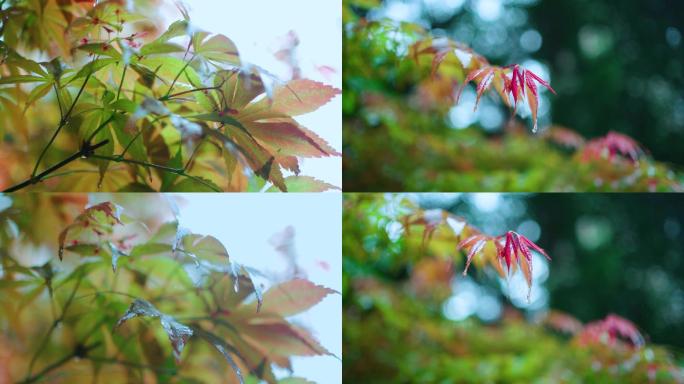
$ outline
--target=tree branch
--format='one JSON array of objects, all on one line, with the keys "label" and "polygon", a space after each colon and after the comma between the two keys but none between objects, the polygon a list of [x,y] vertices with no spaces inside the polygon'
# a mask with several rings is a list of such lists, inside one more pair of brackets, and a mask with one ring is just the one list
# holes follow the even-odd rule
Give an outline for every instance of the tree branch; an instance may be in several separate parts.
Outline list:
[{"label": "tree branch", "polygon": [[4,193],[11,193],[40,182],[47,176],[59,169],[80,158],[87,157],[91,155],[93,151],[109,143],[109,140],[105,140],[91,146],[89,145],[85,145],[77,152],[65,159],[49,168],[37,175],[31,177],[25,181],[8,188],[2,191]]},{"label": "tree branch", "polygon": [[[129,142],[121,155],[115,157],[98,155],[93,152],[110,141],[106,140],[92,146],[88,145],[100,130],[113,120],[113,114],[93,131],[84,145],[79,151],[37,175],[37,170],[43,158],[61,130],[66,124],[92,73],[91,71],[87,76],[79,91],[67,112],[62,117],[56,130],[48,143],[41,153],[35,165],[30,178],[20,183],[3,190],[2,193],[11,193],[40,182],[57,170],[78,159],[91,157],[106,160],[134,164],[149,168],[153,168],[172,173],[189,178],[217,192],[223,191],[203,179],[186,173],[194,157],[197,146],[184,168],[175,168],[134,160],[124,159],[123,157],[135,140],[139,138],[141,131]],[[176,76],[165,96],[158,99],[162,102],[188,93],[209,90],[219,90],[226,80],[216,86],[193,89],[171,94],[174,85],[195,57],[194,54]],[[125,66],[117,92],[117,100],[121,91],[127,68]],[[63,108],[60,104],[60,113]]]},{"label": "tree branch", "polygon": [[98,342],[89,346],[77,345],[74,351],[58,360],[47,366],[42,370],[34,375],[27,378],[18,383],[25,384],[32,383],[43,380],[45,375],[54,370],[57,369],[72,360],[72,359],[77,357],[80,358],[88,357],[87,353],[100,345],[100,343]]},{"label": "tree branch", "polygon": [[60,367],[68,362],[76,356],[74,352],[70,353],[72,354],[67,355],[44,368],[43,370],[34,375],[29,377],[19,383],[26,384],[33,383],[42,379],[47,373]]},{"label": "tree branch", "polygon": [[86,144],[79,151],[37,175],[33,176],[26,180],[2,191],[4,193],[9,193],[17,191],[42,181],[49,175],[59,169],[80,158],[92,158],[122,163],[134,164],[148,168],[152,168],[167,172],[173,173],[193,180],[211,189],[216,192],[223,192],[219,188],[199,177],[188,174],[185,168],[175,168],[147,162],[123,158],[123,154],[118,156],[107,156],[95,154],[95,150],[109,143],[109,140],[105,140],[94,145],[90,146]]}]

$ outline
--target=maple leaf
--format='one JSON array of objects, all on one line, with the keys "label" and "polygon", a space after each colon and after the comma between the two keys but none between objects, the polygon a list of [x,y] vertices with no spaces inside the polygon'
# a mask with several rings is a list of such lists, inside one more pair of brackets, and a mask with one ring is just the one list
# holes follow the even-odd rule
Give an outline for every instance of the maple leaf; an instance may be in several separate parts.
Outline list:
[{"label": "maple leaf", "polygon": [[215,271],[230,274],[234,282],[234,289],[237,293],[240,287],[240,280],[243,279],[250,285],[257,299],[257,303],[256,312],[260,311],[263,301],[263,297],[260,286],[253,280],[253,269],[230,261],[230,257],[225,247],[219,240],[212,236],[203,236],[189,233],[182,228],[177,231],[173,252],[180,252],[192,258],[200,274],[205,276]]},{"label": "maple leaf", "polygon": [[[208,38],[209,33],[200,31],[201,32],[195,32],[192,37],[192,43],[194,50],[194,55],[202,60],[213,64],[216,63],[221,63],[237,65],[241,64],[238,51],[232,40],[225,36],[220,34],[218,34]],[[217,69],[222,67],[216,65]]]},{"label": "maple leaf", "polygon": [[323,300],[328,294],[340,294],[335,290],[318,285],[304,279],[294,279],[277,285],[270,288],[264,295],[264,300],[267,304],[263,308],[263,313],[273,313],[285,317],[292,316],[307,310]]},{"label": "maple leaf", "polygon": [[475,255],[482,251],[485,245],[490,238],[484,235],[478,233],[471,236],[463,240],[457,245],[457,249],[462,249],[467,251],[467,257],[466,262],[463,273],[464,277],[466,275],[469,267]]},{"label": "maple leaf", "polygon": [[240,350],[240,358],[250,370],[262,365],[264,357],[283,368],[291,368],[290,356],[301,356],[328,355],[331,354],[305,329],[289,322],[285,317],[297,314],[315,305],[326,296],[337,292],[302,279],[297,279],[280,283],[268,289],[264,294],[264,309],[255,313],[255,303],[249,300],[250,295],[244,287],[249,287],[250,283],[241,277],[237,281],[241,288],[237,291],[230,288],[235,281],[222,274],[211,275],[209,288],[212,293],[214,309],[212,317],[214,322],[218,324],[230,323],[230,329],[236,331],[228,333],[226,342]]},{"label": "maple leaf", "polygon": [[339,156],[340,154],[320,137],[297,122],[291,117],[315,111],[341,92],[337,89],[311,80],[297,79],[281,85],[276,85],[270,98],[261,76],[237,71],[222,71],[216,75],[215,84],[220,87],[222,97],[218,100],[209,94],[207,98],[217,112],[195,115],[195,119],[222,123],[225,128],[224,132],[210,130],[209,134],[222,140],[227,148],[237,148],[249,166],[256,174],[269,181],[283,191],[287,190],[280,167],[299,173],[298,157],[316,157]]},{"label": "maple leaf", "polygon": [[[493,263],[501,275],[503,275],[501,264],[505,263],[508,273],[511,274],[511,266],[517,266],[523,273],[530,291],[528,291],[528,298],[531,291],[532,281],[532,255],[531,251],[533,250],[543,255],[550,260],[550,258],[544,250],[525,237],[513,231],[509,231],[504,235],[496,237],[487,236],[477,232],[461,241],[456,247],[467,252],[466,264],[463,273],[465,275],[475,255],[483,251],[487,243],[493,243],[497,251],[497,263]],[[504,240],[503,247],[499,241]]]},{"label": "maple leaf", "polygon": [[121,257],[129,256],[128,255],[121,251],[114,243],[110,242],[107,243],[107,244],[110,250],[113,273],[114,271],[116,274],[118,259]]},{"label": "maple leaf", "polygon": [[[476,88],[477,98],[474,108],[474,111],[479,104],[479,100],[483,94],[493,83],[492,81],[494,74],[497,74],[500,81],[503,81],[502,72],[501,68],[487,65],[483,66],[483,67],[475,69],[468,73],[463,83],[462,87],[460,87],[455,100],[458,103],[463,90],[467,84],[473,81],[477,81],[478,83]],[[505,95],[501,98],[507,101]]]},{"label": "maple leaf", "polygon": [[59,235],[58,244],[59,244],[58,257],[62,260],[68,237],[72,239],[72,245],[78,245],[81,238],[95,239],[99,240],[101,236],[112,234],[114,225],[121,224],[120,213],[121,208],[115,204],[110,202],[104,202],[99,204],[89,207],[76,218],[73,223],[64,228]]},{"label": "maple leaf", "polygon": [[500,250],[499,256],[501,260],[505,261],[507,267],[509,271],[512,263],[516,262],[518,266],[522,271],[528,284],[529,289],[531,289],[532,281],[532,274],[533,270],[531,249],[543,255],[549,260],[551,260],[545,251],[527,238],[513,231],[508,231],[505,236],[505,244]]},{"label": "maple leaf", "polygon": [[193,329],[178,322],[172,317],[161,312],[148,301],[137,298],[131,305],[121,318],[116,323],[115,328],[119,327],[127,321],[133,318],[141,316],[159,318],[163,329],[167,334],[173,348],[174,358],[179,362],[180,356],[188,339],[193,335]]},{"label": "maple leaf", "polygon": [[599,320],[587,324],[577,337],[577,341],[582,344],[607,344],[610,346],[623,345],[622,340],[628,341],[632,346],[639,348],[644,345],[644,338],[636,326],[630,321],[614,314],[609,314],[605,319]]},{"label": "maple leaf", "polygon": [[402,219],[404,231],[408,234],[410,233],[410,227],[414,225],[424,225],[423,238],[423,247],[427,245],[439,225],[445,223],[450,216],[449,212],[441,209],[430,209],[424,211],[420,210],[414,214],[405,216]]},{"label": "maple leaf", "polygon": [[634,163],[638,162],[639,158],[646,153],[640,144],[629,136],[616,132],[610,131],[606,136],[591,140],[586,145],[582,153],[582,159],[586,161],[606,158],[609,160],[613,160],[617,158],[625,158]]},{"label": "maple leaf", "polygon": [[[330,190],[340,190],[340,188],[331,184],[324,182],[313,177],[300,175],[298,176],[289,176],[284,179],[288,192],[322,192]],[[277,190],[273,187],[268,190],[268,192],[277,192]]]},{"label": "maple leaf", "polygon": [[229,255],[223,244],[219,240],[212,236],[205,236],[194,234],[182,234],[182,230],[178,232],[182,235],[178,245],[182,245],[182,248],[176,248],[181,250],[186,254],[195,259],[202,259],[202,260],[219,264],[229,261]]},{"label": "maple leaf", "polygon": [[505,89],[510,93],[514,101],[514,111],[517,106],[518,99],[521,100],[526,97],[532,116],[534,124],[533,132],[537,132],[537,113],[539,100],[536,82],[548,89],[554,94],[556,94],[555,90],[544,80],[531,71],[526,69],[521,69],[520,65],[514,63],[514,65],[503,68],[506,69],[510,68],[512,72],[512,77],[510,82]]},{"label": "maple leaf", "polygon": [[509,102],[509,96],[513,99],[513,103],[512,107],[515,113],[519,101],[526,100],[532,114],[533,126],[533,132],[537,132],[537,117],[539,101],[539,96],[537,84],[541,85],[549,89],[552,93],[556,94],[555,90],[551,87],[549,83],[541,78],[533,72],[523,68],[517,64],[504,67],[493,66],[486,64],[469,72],[465,78],[456,98],[456,102],[458,102],[461,92],[467,84],[474,81],[477,82],[476,90],[477,98],[475,106],[476,109],[482,96],[493,85],[506,105],[511,106]]},{"label": "maple leaf", "polygon": [[[488,243],[492,243],[495,247],[497,251],[497,260],[500,266],[504,262],[509,274],[511,271],[511,266],[518,266],[523,272],[529,288],[531,288],[532,282],[532,256],[531,251],[533,250],[543,255],[550,260],[550,258],[544,250],[525,237],[513,231],[509,231],[504,235],[496,237],[488,236],[471,229],[472,234],[458,243],[457,249],[466,251],[467,255],[466,264],[463,273],[465,276],[474,257],[483,251]],[[502,270],[497,267],[501,275]],[[504,244],[500,243],[503,238]]]},{"label": "maple leaf", "polygon": [[237,377],[240,384],[244,384],[244,379],[240,369],[236,362],[231,355],[232,354],[239,355],[238,350],[234,347],[224,341],[218,336],[207,331],[203,330],[199,330],[199,335],[213,345],[223,356],[229,364],[233,369]]},{"label": "maple leaf", "polygon": [[[483,255],[483,260],[495,268],[502,278],[511,273],[511,267],[519,267],[524,275],[529,289],[531,290],[532,282],[532,250],[539,253],[551,260],[547,253],[533,242],[524,236],[512,231],[500,236],[490,236],[482,233],[466,223],[464,219],[441,209],[431,209],[426,211],[421,210],[409,215],[404,216],[400,219],[406,235],[410,235],[410,227],[414,225],[420,225],[424,226],[422,242],[422,248],[425,248],[439,227],[446,224],[451,230],[446,238],[451,242],[454,236],[460,240],[456,246],[456,250],[460,250],[466,252],[466,260],[463,275],[467,275],[468,270],[476,255]],[[502,267],[506,264],[506,270]]]}]

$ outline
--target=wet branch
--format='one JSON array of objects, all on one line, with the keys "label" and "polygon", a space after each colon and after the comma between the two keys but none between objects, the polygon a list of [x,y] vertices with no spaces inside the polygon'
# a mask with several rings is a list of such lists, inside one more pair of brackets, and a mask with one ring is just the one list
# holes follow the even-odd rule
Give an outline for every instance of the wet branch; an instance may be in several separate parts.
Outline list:
[{"label": "wet branch", "polygon": [[1,191],[4,193],[8,193],[17,191],[27,187],[41,182],[49,175],[72,162],[81,158],[86,158],[92,155],[95,150],[109,143],[109,140],[103,140],[103,141],[93,145],[84,144],[79,151],[75,153],[63,160],[40,173],[31,177],[28,179],[20,183]]}]

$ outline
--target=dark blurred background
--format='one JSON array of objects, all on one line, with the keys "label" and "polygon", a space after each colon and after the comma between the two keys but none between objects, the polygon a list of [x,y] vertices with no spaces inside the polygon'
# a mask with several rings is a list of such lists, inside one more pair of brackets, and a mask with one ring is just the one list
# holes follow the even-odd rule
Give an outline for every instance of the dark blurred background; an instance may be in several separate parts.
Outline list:
[{"label": "dark blurred background", "polygon": [[[382,7],[370,11],[367,16],[372,19],[387,17],[397,20],[416,22],[432,29],[435,35],[445,35],[467,44],[496,64],[521,63],[549,79],[559,96],[543,94],[540,109],[540,127],[552,123],[569,127],[590,138],[603,135],[612,129],[635,137],[660,161],[684,164],[684,41],[684,1],[676,0],[384,0]],[[472,106],[454,112],[452,121],[456,127],[464,127],[473,123],[482,125],[485,129],[496,130],[508,113],[497,104],[484,103],[472,121]]]},{"label": "dark blurred background", "polygon": [[570,313],[584,321],[598,318],[612,312],[632,320],[648,334],[653,342],[684,347],[684,232],[684,197],[676,195],[617,194],[613,195],[591,194],[543,194],[532,197],[527,201],[530,215],[538,222],[544,233],[543,242],[554,255],[547,285],[550,292],[550,307]]},{"label": "dark blurred background", "polygon": [[[398,200],[411,199],[424,209],[442,208],[461,216],[485,233],[495,235],[514,230],[535,242],[546,250],[552,258],[551,263],[536,255],[534,261],[534,283],[530,300],[526,300],[527,288],[519,272],[507,281],[498,277],[490,268],[473,268],[465,278],[459,272],[453,277],[451,296],[442,303],[442,315],[455,321],[476,318],[486,323],[498,321],[506,305],[513,305],[532,318],[550,308],[566,312],[585,322],[601,319],[613,312],[636,323],[651,342],[684,348],[684,196],[677,194],[514,194],[478,193],[473,194],[438,194],[388,195],[375,201],[382,206],[371,209],[373,205],[353,208],[360,217],[368,217],[371,222],[384,223],[375,232],[350,228],[358,221],[345,221],[345,258],[357,258],[358,252],[352,245],[359,243],[364,244],[365,258],[359,260],[362,265],[378,269],[385,278],[400,281],[406,278],[405,274],[394,272],[413,268],[406,258],[413,252],[406,249],[396,231],[402,227],[393,219],[387,224],[378,217],[391,217]],[[345,274],[354,274],[354,269],[345,265]],[[350,235],[357,232],[365,234],[363,239]],[[464,265],[457,265],[456,270],[461,271]]]}]

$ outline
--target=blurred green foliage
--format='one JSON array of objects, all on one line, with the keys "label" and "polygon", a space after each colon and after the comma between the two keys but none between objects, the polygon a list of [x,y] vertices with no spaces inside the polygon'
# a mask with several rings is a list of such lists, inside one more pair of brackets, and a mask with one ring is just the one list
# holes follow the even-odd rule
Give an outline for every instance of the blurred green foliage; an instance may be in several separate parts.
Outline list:
[{"label": "blurred green foliage", "polygon": [[[13,195],[0,194],[0,383],[142,383],[313,384],[307,380],[293,376],[292,356],[330,355],[306,328],[286,319],[305,312],[335,291],[316,285],[292,272],[282,271],[277,278],[236,262],[217,238],[194,233],[179,224],[182,213],[174,197],[151,194],[68,194],[24,193]],[[277,369],[291,372],[291,377],[278,373]],[[293,259],[291,271],[300,271]]]},{"label": "blurred green foliage", "polygon": [[[684,114],[684,101],[673,92],[681,76],[652,69],[653,79],[628,80],[642,75],[643,71],[628,72],[619,66],[620,73],[609,72],[618,64],[577,58],[578,52],[568,53],[568,49],[580,50],[579,43],[566,41],[579,33],[569,27],[564,40],[555,32],[540,29],[544,48],[533,56],[548,67],[553,85],[560,95],[541,100],[543,104],[552,101],[552,129],[545,135],[532,135],[526,125],[512,119],[495,129],[482,130],[477,123],[466,129],[454,130],[450,114],[453,104],[454,84],[441,83],[430,75],[432,68],[431,59],[415,60],[409,54],[410,44],[430,36],[472,37],[461,41],[478,49],[496,64],[506,65],[533,59],[517,45],[520,35],[535,25],[536,19],[546,17],[542,26],[554,28],[557,16],[549,17],[556,3],[559,7],[582,8],[576,3],[561,1],[530,8],[527,24],[514,26],[506,21],[484,25],[465,8],[451,17],[437,22],[424,13],[418,15],[422,25],[385,19],[367,21],[362,17],[375,9],[355,1],[346,1],[343,56],[344,184],[347,191],[428,191],[439,190],[462,191],[669,191],[682,189],[684,177],[679,165],[657,162],[652,159],[681,163],[675,135],[683,134],[676,129],[677,112]],[[594,139],[612,130],[632,135],[653,154],[636,163],[605,158],[587,159],[581,148],[573,150],[551,134],[555,127],[569,126],[588,139]],[[633,87],[652,88],[646,80],[663,85],[660,89],[668,89],[666,99],[652,97],[645,101],[661,114],[654,118],[652,113],[636,118],[628,117],[643,110],[645,94],[636,99],[640,106],[630,106],[634,99],[622,95]],[[495,46],[483,44],[484,35],[495,30],[506,38]],[[660,56],[673,67],[673,53],[663,48],[661,38],[658,42]],[[600,60],[619,60],[620,56],[603,53]],[[568,68],[564,60],[570,60],[587,66]],[[540,117],[548,125],[550,112]],[[496,110],[504,107],[486,100]],[[461,83],[465,75],[454,74]],[[563,41],[568,45],[559,47],[557,41]]]},{"label": "blurred green foliage", "polygon": [[678,195],[664,194],[651,195],[643,194],[613,195],[599,194],[540,194],[526,199],[528,212],[539,224],[546,238],[553,242],[548,251],[554,254],[548,286],[551,293],[551,307],[571,313],[585,322],[609,312],[616,312],[630,319],[642,327],[654,342],[684,347],[684,243],[684,198]]},{"label": "blurred green foliage", "polygon": [[[421,195],[416,198],[390,194],[346,194],[344,200],[343,227],[343,333],[345,382],[401,383],[420,382],[440,383],[457,382],[470,383],[493,382],[518,383],[613,383],[676,382],[684,366],[680,349],[684,342],[675,308],[682,291],[681,271],[682,239],[677,234],[684,207],[677,196],[632,195],[626,196],[582,194],[500,195],[498,210],[486,213],[477,203],[475,195]],[[500,320],[486,324],[472,318],[461,321],[448,320],[443,311],[443,304],[451,293],[453,276],[462,270],[464,256],[455,251],[455,243],[448,259],[441,258],[431,249],[411,246],[410,236],[423,236],[420,230],[397,236],[392,229],[397,218],[415,209],[412,199],[425,209],[439,207],[463,216],[471,224],[487,229],[494,222],[512,230],[531,219],[541,227],[542,244],[553,258],[547,283],[551,306],[564,311],[586,322],[602,318],[612,311],[632,320],[646,333],[647,340],[670,345],[666,348],[650,344],[642,348],[616,348],[601,344],[582,344],[580,339],[560,332],[535,316],[506,304]],[[479,269],[468,274],[483,284],[488,284],[488,271]],[[660,291],[654,285],[660,281],[669,291]],[[646,210],[637,210],[633,207],[650,207]]]}]

